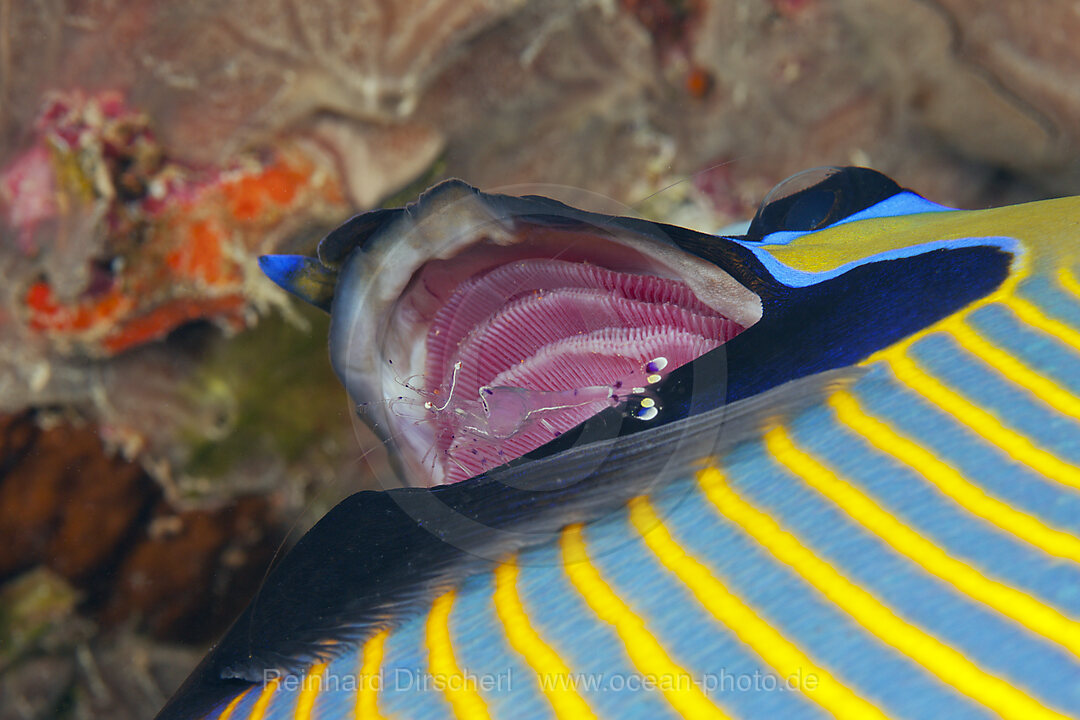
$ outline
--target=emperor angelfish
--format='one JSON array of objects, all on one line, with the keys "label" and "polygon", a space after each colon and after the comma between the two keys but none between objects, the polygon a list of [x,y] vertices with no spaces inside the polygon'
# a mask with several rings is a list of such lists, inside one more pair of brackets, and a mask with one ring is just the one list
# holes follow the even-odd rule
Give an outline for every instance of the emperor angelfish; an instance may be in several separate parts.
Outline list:
[{"label": "emperor angelfish", "polygon": [[267,256],[262,267],[279,284],[331,313],[330,358],[359,412],[390,445],[404,488],[357,493],[331,510],[272,570],[256,598],[160,713],[161,720],[418,717],[1056,718],[1080,715],[1080,287],[1075,271],[1080,237],[1080,197],[960,212],[928,201],[870,169],[826,168],[797,175],[771,192],[743,236],[713,236],[669,225],[578,210],[551,199],[485,194],[457,180],[440,184],[406,207],[356,216],[322,240],[317,257]]}]

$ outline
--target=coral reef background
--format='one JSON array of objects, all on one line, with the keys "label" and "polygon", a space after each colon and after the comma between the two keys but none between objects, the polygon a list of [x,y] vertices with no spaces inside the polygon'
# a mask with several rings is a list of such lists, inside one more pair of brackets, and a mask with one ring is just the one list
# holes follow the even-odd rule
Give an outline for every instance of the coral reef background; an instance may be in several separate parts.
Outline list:
[{"label": "coral reef background", "polygon": [[435,181],[455,175],[488,190],[528,184],[565,197],[576,187],[607,197],[642,215],[711,231],[749,217],[771,185],[800,170],[823,164],[870,165],[939,202],[973,208],[1080,192],[1080,13],[1072,0],[989,4],[966,0],[434,0],[121,2],[114,0],[0,1],[0,718],[150,717],[254,591],[272,557],[339,497],[385,480],[379,447],[357,424],[325,357],[326,318],[292,303],[260,276],[254,258],[268,251],[308,252],[324,232],[355,212],[401,202]]}]

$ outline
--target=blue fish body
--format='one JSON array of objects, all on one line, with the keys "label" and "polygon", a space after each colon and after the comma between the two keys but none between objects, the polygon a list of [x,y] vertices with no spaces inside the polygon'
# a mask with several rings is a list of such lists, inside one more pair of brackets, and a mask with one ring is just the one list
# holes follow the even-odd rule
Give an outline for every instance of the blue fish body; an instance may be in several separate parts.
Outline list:
[{"label": "blue fish body", "polygon": [[[589,425],[502,467],[456,485],[359,493],[332,510],[273,571],[259,596],[159,716],[162,720],[390,717],[744,717],[1080,717],[1080,286],[1075,271],[1080,229],[1080,197],[979,211],[945,209],[857,170],[766,203],[746,238],[716,239],[668,228],[675,244],[721,265],[762,299],[762,318],[728,344],[667,376],[655,391],[663,410],[654,422],[625,421],[641,411],[641,397],[596,416],[592,428],[618,427],[590,442]],[[268,261],[268,272],[304,279],[301,295],[328,308],[333,276],[305,261]],[[353,235],[388,221],[382,212],[353,221]],[[849,204],[838,216],[830,198],[843,190]]]}]

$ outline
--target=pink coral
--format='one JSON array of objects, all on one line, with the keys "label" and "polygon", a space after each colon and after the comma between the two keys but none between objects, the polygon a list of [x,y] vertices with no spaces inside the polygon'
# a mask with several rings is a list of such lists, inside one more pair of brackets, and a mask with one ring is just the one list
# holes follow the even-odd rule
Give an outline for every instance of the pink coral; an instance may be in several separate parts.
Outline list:
[{"label": "pink coral", "polygon": [[48,148],[39,146],[31,149],[16,158],[0,176],[0,200],[3,206],[4,218],[10,226],[16,230],[15,238],[20,250],[27,255],[33,255],[36,249],[33,240],[35,227],[41,222],[56,215],[58,211],[56,201],[56,181]]},{"label": "pink coral", "polygon": [[81,93],[52,94],[35,124],[36,142],[1,174],[7,221],[23,254],[40,256],[21,292],[25,328],[47,339],[60,351],[107,356],[161,337],[179,325],[200,318],[216,319],[232,327],[243,327],[249,319],[251,269],[243,259],[259,251],[274,234],[321,213],[337,219],[344,210],[344,198],[332,176],[318,170],[317,161],[296,147],[284,146],[255,158],[237,157],[225,167],[196,167],[177,161],[155,139],[146,116],[129,108],[117,92],[88,96]]}]

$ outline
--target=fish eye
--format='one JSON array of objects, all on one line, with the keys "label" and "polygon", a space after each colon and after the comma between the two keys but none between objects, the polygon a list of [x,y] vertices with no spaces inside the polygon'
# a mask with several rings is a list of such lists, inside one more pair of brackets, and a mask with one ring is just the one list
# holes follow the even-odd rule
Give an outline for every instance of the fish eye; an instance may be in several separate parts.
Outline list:
[{"label": "fish eye", "polygon": [[867,168],[851,167],[819,167],[796,174],[779,184],[766,196],[752,222],[747,234],[749,239],[759,240],[771,233],[781,231],[814,231],[837,222],[900,192],[901,188],[885,175]]},{"label": "fish eye", "polygon": [[811,230],[820,228],[825,224],[833,213],[834,208],[840,199],[835,191],[815,188],[811,188],[793,197],[791,205],[784,218],[786,226],[790,229],[802,229]]}]

